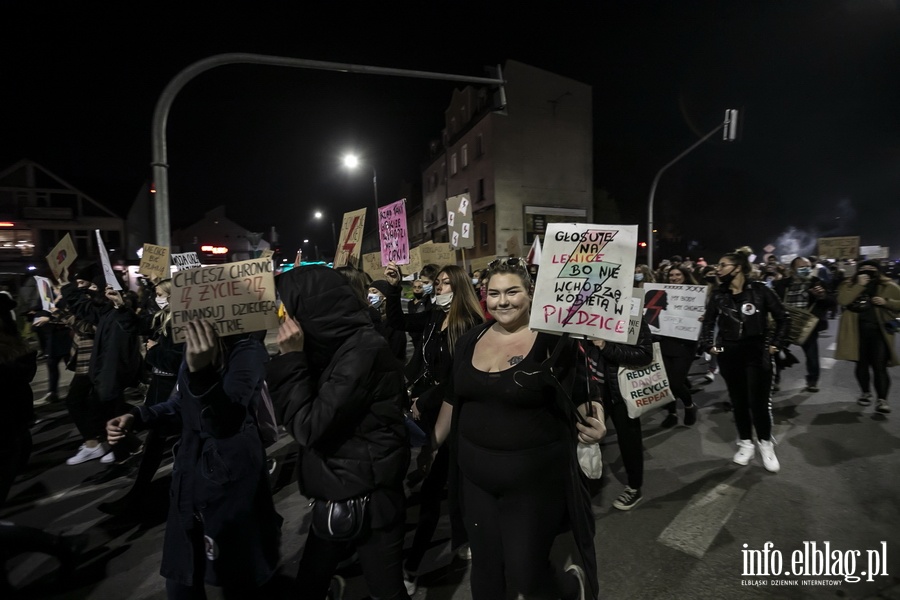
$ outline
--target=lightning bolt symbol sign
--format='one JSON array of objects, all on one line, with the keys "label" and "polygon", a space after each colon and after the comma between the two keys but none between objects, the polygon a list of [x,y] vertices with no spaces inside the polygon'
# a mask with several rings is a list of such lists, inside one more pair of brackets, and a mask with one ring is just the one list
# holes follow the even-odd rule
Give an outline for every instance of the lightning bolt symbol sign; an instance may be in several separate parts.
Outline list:
[{"label": "lightning bolt symbol sign", "polygon": [[645,312],[648,316],[647,320],[648,324],[658,328],[659,326],[659,318],[660,314],[666,307],[664,302],[667,295],[665,290],[652,290],[646,295],[645,302]]},{"label": "lightning bolt symbol sign", "polygon": [[567,278],[582,279],[583,283],[579,292],[562,323],[566,325],[591,296],[595,295],[602,289],[603,285],[621,265],[617,263],[613,263],[599,260],[606,245],[613,240],[618,231],[614,230],[587,230],[581,234],[581,240],[569,256],[557,277],[563,279]]}]

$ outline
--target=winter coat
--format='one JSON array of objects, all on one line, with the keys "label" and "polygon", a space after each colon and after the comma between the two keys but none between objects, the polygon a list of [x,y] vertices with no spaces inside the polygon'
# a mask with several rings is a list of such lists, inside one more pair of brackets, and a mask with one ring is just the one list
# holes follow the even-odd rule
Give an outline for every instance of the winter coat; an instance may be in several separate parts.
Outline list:
[{"label": "winter coat", "polygon": [[247,337],[236,342],[224,338],[229,348],[221,371],[210,366],[191,374],[183,362],[178,378],[178,388],[166,402],[133,408],[136,430],[181,419],[181,436],[175,447],[169,507],[160,573],[164,577],[191,586],[195,569],[191,532],[200,520],[207,544],[205,571],[206,582],[212,585],[242,587],[262,585],[273,576],[279,560],[281,518],[276,511],[268,479],[266,456],[254,418],[264,379],[268,355],[261,342]]},{"label": "winter coat", "polygon": [[[792,277],[787,277],[773,282],[773,289],[778,297],[783,302],[790,287],[795,283],[800,282],[804,283],[806,287],[807,303],[806,308],[815,316],[819,319],[814,331],[820,332],[828,329],[828,312],[833,309],[835,304],[832,293],[832,287],[829,282],[820,278],[813,278],[805,281]],[[820,285],[825,289],[825,294],[822,298],[817,298],[807,290],[817,284]]]},{"label": "winter coat", "polygon": [[304,333],[304,349],[276,356],[268,365],[267,380],[274,403],[277,419],[299,444],[298,486],[305,497],[317,499],[340,500],[368,494],[370,498],[370,523],[373,528],[388,527],[403,518],[404,491],[403,483],[410,461],[409,438],[404,422],[404,409],[408,401],[401,364],[393,357],[384,337],[376,332],[368,315],[343,276],[327,267],[314,265],[297,268],[278,276],[278,291],[288,315],[298,320]]},{"label": "winter coat", "polygon": [[[900,364],[894,342],[894,335],[887,332],[883,326],[887,321],[900,315],[900,286],[883,277],[877,284],[875,296],[885,298],[885,305],[881,307],[873,305],[872,310],[876,311],[876,316],[882,325],[881,332],[890,351],[888,366],[895,366]],[[853,361],[859,361],[859,313],[844,309],[841,313],[835,355],[835,359]],[[839,285],[837,301],[840,306],[847,306],[866,290],[866,287],[855,283],[854,278],[847,278]]]},{"label": "winter coat", "polygon": [[634,345],[606,342],[602,350],[589,341],[582,342],[581,346],[585,351],[592,370],[596,374],[597,368],[602,368],[602,377],[606,393],[600,393],[608,405],[625,402],[619,386],[618,373],[620,366],[639,368],[649,365],[653,359],[653,342],[652,335],[646,320],[642,319],[637,341]]},{"label": "winter coat", "polygon": [[27,430],[34,422],[33,392],[30,384],[37,370],[36,351],[32,350],[19,338],[0,333],[0,381],[3,387],[3,419],[0,419],[0,436],[6,437],[22,430]]},{"label": "winter coat", "polygon": [[90,289],[80,288],[71,283],[63,286],[61,292],[71,313],[78,318],[95,325],[94,346],[90,359],[89,374],[97,396],[101,402],[118,402],[123,400],[125,388],[136,385],[140,372],[142,359],[140,354],[137,316],[128,307],[114,308],[111,302],[95,302]]},{"label": "winter coat", "polygon": [[[741,306],[737,306],[737,300],[728,285],[724,284],[719,286],[712,291],[703,320],[700,338],[700,348],[707,352],[718,342],[714,338],[715,325],[719,325],[719,339],[733,341],[756,337],[767,338],[768,345],[783,348],[787,345],[786,339],[790,329],[790,318],[781,302],[774,292],[763,283],[756,281],[747,281],[743,289],[745,301]],[[775,324],[774,329],[770,329],[768,316],[771,316]]]}]

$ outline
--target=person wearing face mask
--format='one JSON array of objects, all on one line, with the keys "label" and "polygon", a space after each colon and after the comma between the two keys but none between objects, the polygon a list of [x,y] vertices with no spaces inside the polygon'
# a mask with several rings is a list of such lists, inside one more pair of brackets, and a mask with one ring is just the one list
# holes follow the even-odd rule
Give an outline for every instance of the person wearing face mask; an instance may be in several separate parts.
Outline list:
[{"label": "person wearing face mask", "polygon": [[[184,343],[175,343],[172,336],[171,323],[172,316],[169,301],[172,290],[172,279],[164,279],[156,284],[153,292],[154,302],[158,310],[151,315],[142,316],[142,335],[147,336],[145,360],[150,368],[150,381],[143,405],[148,407],[166,401],[172,393],[177,383],[178,371],[184,355]],[[167,450],[178,438],[180,429],[177,423],[164,422],[148,430],[144,443],[144,450],[135,480],[129,491],[117,500],[99,504],[98,509],[109,514],[138,516],[143,503],[149,498],[149,490],[154,476],[159,468]]]},{"label": "person wearing face mask", "polygon": [[[802,345],[806,360],[806,383],[805,392],[815,393],[819,391],[818,384],[820,372],[818,340],[820,332],[826,330],[828,326],[827,314],[831,306],[828,284],[813,274],[811,261],[799,255],[791,261],[789,275],[774,282],[773,289],[785,305],[810,310],[819,320],[814,330]],[[776,387],[780,379],[780,368],[776,368],[775,381]]]},{"label": "person wearing face mask", "polygon": [[635,266],[634,281],[634,288],[643,288],[644,285],[648,283],[655,283],[655,278],[653,273],[647,264],[639,264]]},{"label": "person wearing face mask", "polygon": [[[773,365],[772,356],[786,345],[786,338],[790,328],[790,319],[777,295],[762,282],[749,280],[751,251],[747,246],[722,256],[717,266],[717,273],[721,285],[713,290],[703,318],[700,342],[702,350],[718,355],[719,365],[732,405],[738,436],[738,450],[732,459],[736,464],[747,465],[756,453],[752,439],[755,430],[764,467],[771,472],[780,471],[780,464],[775,454],[770,401]],[[770,330],[768,321],[769,315],[774,320],[774,329]]]},{"label": "person wearing face mask", "polygon": [[393,355],[397,358],[401,365],[406,365],[407,340],[405,331],[392,328],[387,321],[387,308],[385,300],[387,294],[391,293],[391,285],[386,281],[382,279],[373,281],[368,289],[367,297],[371,310],[377,311],[378,319],[381,324],[380,332],[386,339]]},{"label": "person wearing face mask", "polygon": [[[688,379],[689,372],[697,353],[697,341],[684,339],[670,336],[654,335],[654,340],[659,342],[664,365],[671,387],[673,395],[682,402],[684,410],[684,425],[691,426],[696,423],[698,415],[698,407],[693,401],[690,383]],[[668,272],[668,283],[679,285],[693,285],[697,284],[688,268],[681,265],[672,265]],[[673,401],[666,405],[667,415],[660,425],[664,428],[672,428],[678,424],[677,403]]]},{"label": "person wearing face mask", "polygon": [[857,402],[861,406],[869,406],[873,402],[870,387],[870,370],[877,399],[876,411],[885,415],[891,411],[887,397],[890,385],[890,378],[886,368],[900,364],[894,342],[894,334],[887,331],[884,324],[900,315],[900,287],[882,274],[880,265],[874,259],[859,262],[855,276],[845,279],[838,288],[837,301],[844,308],[840,318],[835,359],[856,362],[855,376],[862,392]]},{"label": "person wearing face mask", "polygon": [[[468,274],[456,265],[445,266],[436,274],[434,305],[431,311],[415,314],[404,314],[400,302],[400,271],[396,264],[390,263],[385,269],[385,278],[392,286],[391,294],[386,294],[388,322],[393,328],[411,333],[420,332],[423,337],[421,370],[409,379],[412,414],[424,431],[433,433],[436,421],[447,396],[447,389],[455,346],[458,339],[476,325],[485,321]],[[449,482],[452,493],[456,482],[447,478],[451,468],[449,450],[443,445],[430,467],[422,467],[427,473],[422,483],[419,521],[413,543],[405,565],[405,580],[408,593],[413,594],[417,587],[417,576],[421,560],[429,547],[440,516],[440,505],[444,488]],[[455,501],[450,501],[451,547],[461,559],[470,558],[465,530]],[[423,448],[419,457],[431,455],[427,448]]]}]

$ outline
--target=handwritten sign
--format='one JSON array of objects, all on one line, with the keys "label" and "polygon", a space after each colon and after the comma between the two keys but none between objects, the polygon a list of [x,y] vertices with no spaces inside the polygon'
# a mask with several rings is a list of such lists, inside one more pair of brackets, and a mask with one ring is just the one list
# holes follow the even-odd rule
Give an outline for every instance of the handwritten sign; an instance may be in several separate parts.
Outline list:
[{"label": "handwritten sign", "polygon": [[834,237],[818,238],[818,255],[824,258],[847,259],[855,259],[859,256],[860,236],[845,236],[843,237]]},{"label": "handwritten sign", "polygon": [[405,206],[406,200],[402,199],[390,204],[379,208],[378,213],[380,245],[381,249],[381,262],[383,267],[392,261],[398,265],[409,264],[409,243],[407,227],[407,219]]},{"label": "handwritten sign", "polygon": [[212,323],[221,337],[275,328],[278,324],[273,262],[268,259],[254,259],[245,261],[177,271],[172,276],[172,292],[170,299],[173,339],[176,343],[184,341],[186,323],[194,319],[200,319]]},{"label": "handwritten sign", "polygon": [[366,208],[344,213],[341,228],[340,235],[333,265],[334,267],[349,266],[359,268]]},{"label": "handwritten sign", "polygon": [[47,262],[54,277],[58,280],[62,269],[69,267],[76,260],[77,254],[71,236],[67,233],[62,239],[51,251],[46,257]]},{"label": "handwritten sign", "polygon": [[627,343],[637,241],[637,225],[605,225],[574,223],[551,223],[548,227],[544,240],[542,262],[535,288],[533,306],[529,326],[533,330],[562,334],[568,332],[575,336]]},{"label": "handwritten sign", "polygon": [[170,275],[169,256],[170,252],[168,247],[144,243],[143,250],[138,272],[152,278],[156,278],[160,280],[168,278]]},{"label": "handwritten sign", "polygon": [[448,232],[449,236],[449,244],[452,249],[465,249],[474,247],[473,220],[472,207],[468,194],[466,194],[456,196],[446,199]]},{"label": "handwritten sign", "polygon": [[670,284],[658,284],[646,283],[644,287],[644,314],[652,334],[695,341],[699,339],[701,324],[699,318],[703,316],[706,306],[707,286]]},{"label": "handwritten sign", "polygon": [[636,345],[639,337],[641,327],[641,323],[643,319],[644,295],[644,289],[640,288],[633,288],[632,295],[631,309],[629,314],[628,337],[626,345]]},{"label": "handwritten sign", "polygon": [[182,270],[199,268],[203,267],[196,252],[187,252],[185,253],[180,253],[172,254],[172,262],[178,271]]},{"label": "handwritten sign", "polygon": [[95,230],[98,248],[98,252],[101,260],[101,265],[106,283],[117,291],[121,291],[123,289],[114,273],[104,244],[99,229]]},{"label": "handwritten sign", "polygon": [[375,280],[384,279],[384,268],[381,264],[381,252],[362,254],[362,259],[363,271],[371,277],[373,281]]},{"label": "handwritten sign", "polygon": [[456,250],[451,247],[449,243],[429,243],[418,246],[419,256],[423,266],[429,264],[435,264],[441,267],[449,265],[456,265]]}]

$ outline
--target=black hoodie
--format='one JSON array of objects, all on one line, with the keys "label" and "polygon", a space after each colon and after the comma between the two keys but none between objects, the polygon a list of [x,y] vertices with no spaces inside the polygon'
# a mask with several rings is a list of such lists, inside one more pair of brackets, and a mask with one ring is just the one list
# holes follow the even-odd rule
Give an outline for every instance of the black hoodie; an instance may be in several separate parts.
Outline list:
[{"label": "black hoodie", "polygon": [[409,442],[402,412],[407,400],[402,367],[392,355],[384,338],[376,332],[367,313],[343,276],[327,267],[315,265],[294,269],[278,277],[277,288],[288,315],[298,320],[304,333],[304,351],[279,355],[269,363],[267,377],[277,417],[300,445],[299,488],[309,498],[340,500],[365,494],[372,494],[372,527],[385,526],[398,517],[397,511],[403,504],[403,482],[410,460]]}]

